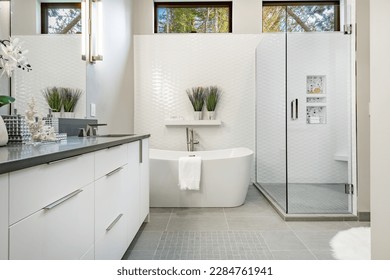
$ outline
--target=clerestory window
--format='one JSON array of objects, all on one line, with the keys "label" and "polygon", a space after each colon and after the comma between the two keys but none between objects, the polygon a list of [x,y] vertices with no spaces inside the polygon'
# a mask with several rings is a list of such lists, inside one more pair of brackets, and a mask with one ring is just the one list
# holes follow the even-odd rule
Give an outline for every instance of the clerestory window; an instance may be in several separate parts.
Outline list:
[{"label": "clerestory window", "polygon": [[340,31],[340,1],[263,1],[263,32],[313,32],[336,31]]},{"label": "clerestory window", "polygon": [[41,3],[41,34],[77,34],[81,33],[82,29],[81,22],[81,2],[75,3],[63,2],[65,3]]},{"label": "clerestory window", "polygon": [[154,16],[155,26],[155,33],[232,33],[232,2],[155,2],[154,6],[155,10]]}]

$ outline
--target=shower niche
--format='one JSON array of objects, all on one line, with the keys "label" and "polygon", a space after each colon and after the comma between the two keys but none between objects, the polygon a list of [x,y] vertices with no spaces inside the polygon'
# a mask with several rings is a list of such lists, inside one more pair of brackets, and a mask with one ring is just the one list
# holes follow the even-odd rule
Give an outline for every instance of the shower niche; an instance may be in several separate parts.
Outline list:
[{"label": "shower niche", "polygon": [[326,124],[326,106],[306,106],[306,123],[309,124]]},{"label": "shower niche", "polygon": [[306,104],[306,124],[326,124],[327,115],[326,104],[326,75],[310,75],[306,77],[306,87],[307,91]]}]

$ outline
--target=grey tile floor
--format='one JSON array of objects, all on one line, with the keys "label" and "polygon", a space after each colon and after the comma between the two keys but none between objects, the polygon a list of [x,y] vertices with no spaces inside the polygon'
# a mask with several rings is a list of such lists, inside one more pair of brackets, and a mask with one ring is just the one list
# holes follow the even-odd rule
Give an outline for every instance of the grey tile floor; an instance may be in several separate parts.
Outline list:
[{"label": "grey tile floor", "polygon": [[361,226],[369,226],[369,223],[353,222],[342,221],[338,222],[286,222],[281,219],[258,190],[251,186],[244,205],[233,208],[151,208],[150,222],[143,225],[123,258],[130,260],[155,260],[168,259],[172,260],[181,259],[265,259],[288,260],[298,259],[305,260],[326,260],[333,259],[330,249],[329,241],[338,231]]}]

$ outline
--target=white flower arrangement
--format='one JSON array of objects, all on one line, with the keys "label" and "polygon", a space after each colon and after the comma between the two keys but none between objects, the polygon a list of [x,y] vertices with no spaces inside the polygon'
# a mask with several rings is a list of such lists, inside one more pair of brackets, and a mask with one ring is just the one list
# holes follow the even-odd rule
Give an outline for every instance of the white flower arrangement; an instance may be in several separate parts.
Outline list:
[{"label": "white flower arrangement", "polygon": [[2,76],[5,74],[10,77],[11,77],[15,69],[19,68],[28,72],[32,70],[31,66],[28,62],[25,56],[28,52],[28,50],[23,50],[22,44],[18,38],[11,38],[8,40],[0,40],[0,70],[2,70],[0,76]]}]

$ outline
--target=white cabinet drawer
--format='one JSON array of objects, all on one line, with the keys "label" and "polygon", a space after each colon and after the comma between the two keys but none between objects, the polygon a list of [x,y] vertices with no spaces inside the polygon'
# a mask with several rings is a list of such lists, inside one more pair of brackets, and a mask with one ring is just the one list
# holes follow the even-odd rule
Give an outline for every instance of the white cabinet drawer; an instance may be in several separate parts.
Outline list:
[{"label": "white cabinet drawer", "polygon": [[101,178],[112,171],[126,164],[127,160],[126,156],[127,154],[127,145],[120,145],[116,146],[95,152],[95,179]]},{"label": "white cabinet drawer", "polygon": [[87,185],[93,181],[94,177],[94,153],[89,153],[83,155],[33,167],[10,173],[10,208],[9,219],[10,225],[28,216],[57,200],[82,187]]},{"label": "white cabinet drawer", "polygon": [[96,240],[95,249],[95,260],[120,260],[124,254],[129,244],[127,243],[126,228],[125,216],[123,216],[119,219],[111,230],[106,232],[99,240]]},{"label": "white cabinet drawer", "polygon": [[[41,210],[13,225],[9,228],[10,242],[10,259],[59,259],[63,260],[68,259],[79,259],[85,257],[87,252],[94,246],[94,187],[93,183],[83,188],[80,192],[59,204],[48,210]],[[91,254],[86,255],[91,256]]]},{"label": "white cabinet drawer", "polygon": [[97,259],[120,259],[127,248],[126,229],[126,225],[127,215],[125,206],[126,194],[126,185],[125,185],[128,174],[128,165],[126,164],[115,172],[101,178],[95,182],[95,257]]},{"label": "white cabinet drawer", "polygon": [[8,259],[8,189],[9,185],[8,178],[8,174],[3,174],[1,175],[0,176],[0,260],[4,260]]}]

